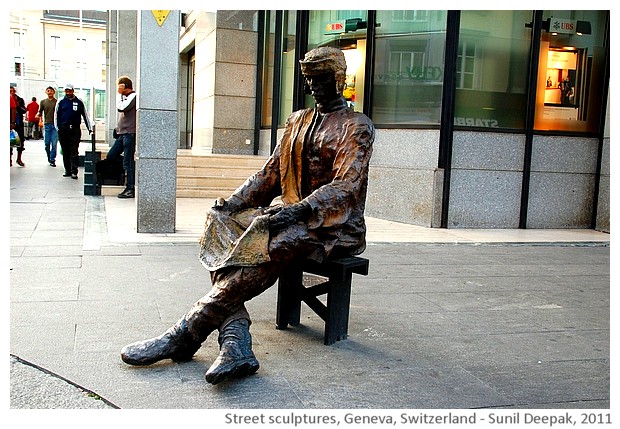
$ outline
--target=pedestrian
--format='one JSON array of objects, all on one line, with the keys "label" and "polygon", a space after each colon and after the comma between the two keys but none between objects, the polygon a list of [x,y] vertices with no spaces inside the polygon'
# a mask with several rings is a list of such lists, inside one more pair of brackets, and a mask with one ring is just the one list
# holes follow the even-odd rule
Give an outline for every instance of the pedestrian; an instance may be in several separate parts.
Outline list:
[{"label": "pedestrian", "polygon": [[55,89],[49,85],[46,89],[47,98],[42,100],[41,101],[37,117],[40,119],[43,115],[43,132],[45,149],[49,165],[53,167],[57,167],[55,161],[57,153],[58,132],[54,124],[54,114],[57,101],[55,97]]},{"label": "pedestrian", "polygon": [[107,154],[106,159],[113,161],[123,152],[123,168],[126,174],[126,187],[118,196],[118,198],[135,198],[135,163],[134,159],[135,151],[136,121],[136,93],[133,89],[133,84],[131,79],[127,76],[120,76],[117,81],[117,91],[120,96],[117,102],[117,110],[119,113],[117,125],[113,134],[115,141]]},{"label": "pedestrian", "polygon": [[[13,128],[17,133],[20,139],[20,146],[17,147],[17,164],[25,168],[25,164],[22,159],[22,154],[25,149],[24,140],[25,142],[24,127],[24,115],[27,111],[24,99],[17,95],[15,86],[10,86],[10,94],[15,103],[15,114],[13,120]],[[11,146],[10,159],[11,157],[10,165],[12,166],[13,147]]]},{"label": "pedestrian", "polygon": [[[259,364],[252,350],[252,339],[249,331],[250,317],[244,304],[273,285],[282,271],[296,261],[310,259],[321,262],[330,256],[357,255],[366,248],[364,212],[368,178],[368,169],[375,133],[374,125],[364,114],[353,111],[341,94],[345,85],[346,64],[343,52],[336,48],[322,47],[309,51],[300,63],[307,85],[316,103],[315,107],[294,112],[289,116],[281,139],[262,169],[249,178],[227,199],[218,199],[208,213],[201,245],[200,260],[210,273],[212,286],[209,292],[170,328],[160,336],[128,345],[121,350],[122,361],[132,365],[149,365],[163,359],[171,359],[178,362],[190,360],[213,330],[218,330],[219,355],[205,374],[206,381],[214,385],[226,379],[250,375],[258,370]],[[279,196],[284,204],[270,205]]]},{"label": "pedestrian", "polygon": [[92,126],[85,108],[84,104],[74,93],[74,88],[72,84],[67,84],[64,89],[65,93],[65,97],[56,103],[55,114],[55,125],[58,132],[58,136],[63,154],[64,173],[62,177],[71,177],[74,179],[78,179],[79,144],[81,139],[81,119],[83,118],[86,127],[89,133],[92,133]]},{"label": "pedestrian", "polygon": [[37,116],[39,108],[36,97],[32,97],[31,102],[26,106],[27,112],[27,127],[26,138],[30,139],[39,140],[39,119]]},{"label": "pedestrian", "polygon": [[[10,97],[10,123],[11,137],[13,137],[13,132],[15,129],[15,122],[17,107],[17,103],[11,92]],[[10,166],[12,166],[12,157],[13,147],[11,143],[11,155]]]}]

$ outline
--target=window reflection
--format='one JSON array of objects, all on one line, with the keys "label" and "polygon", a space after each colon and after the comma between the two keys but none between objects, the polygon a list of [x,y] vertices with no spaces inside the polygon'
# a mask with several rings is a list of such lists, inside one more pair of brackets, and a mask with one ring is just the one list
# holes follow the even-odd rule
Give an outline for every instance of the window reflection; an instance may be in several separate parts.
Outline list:
[{"label": "window reflection", "polygon": [[529,50],[531,32],[524,24],[532,20],[532,11],[462,11],[457,62],[455,117],[454,126],[496,128],[511,128],[522,129],[525,125],[525,116]]},{"label": "window reflection", "polygon": [[440,124],[446,21],[448,14],[444,11],[425,11],[409,10],[407,11],[377,11],[377,22],[375,48],[375,58],[373,82],[372,119],[375,124],[399,124],[436,125]]}]

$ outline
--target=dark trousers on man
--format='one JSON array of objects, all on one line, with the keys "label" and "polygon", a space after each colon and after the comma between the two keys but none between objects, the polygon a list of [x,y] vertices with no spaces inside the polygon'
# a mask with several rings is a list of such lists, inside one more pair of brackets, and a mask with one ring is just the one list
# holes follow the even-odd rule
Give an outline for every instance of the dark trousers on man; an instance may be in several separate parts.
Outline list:
[{"label": "dark trousers on man", "polygon": [[64,170],[65,168],[65,174],[77,175],[78,171],[79,153],[79,145],[81,138],[81,131],[79,125],[77,126],[71,126],[68,128],[62,128],[58,130],[58,136],[62,151]]},{"label": "dark trousers on man", "polygon": [[135,153],[135,133],[119,134],[114,143],[107,153],[106,159],[113,161],[115,159],[122,153],[123,155],[123,167],[126,173],[126,188],[133,190],[135,187],[135,163],[134,159]]}]

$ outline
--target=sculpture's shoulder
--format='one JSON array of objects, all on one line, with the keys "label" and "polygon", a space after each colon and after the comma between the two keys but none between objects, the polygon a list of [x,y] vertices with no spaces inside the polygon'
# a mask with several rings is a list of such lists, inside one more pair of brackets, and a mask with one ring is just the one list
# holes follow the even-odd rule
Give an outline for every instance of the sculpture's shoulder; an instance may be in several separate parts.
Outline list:
[{"label": "sculpture's shoulder", "polygon": [[305,108],[307,109],[302,109],[292,112],[289,116],[287,120],[287,124],[293,124],[304,120],[305,118],[312,117],[314,110],[314,108]]},{"label": "sculpture's shoulder", "polygon": [[354,129],[356,134],[364,136],[364,140],[374,141],[375,133],[375,129],[374,125],[370,119],[363,113],[354,111],[353,109],[347,108],[342,111],[343,119],[347,124],[347,128]]},{"label": "sculpture's shoulder", "polygon": [[354,111],[351,109],[347,109],[350,113],[350,117],[358,124],[363,126],[367,126],[372,129],[374,130],[374,125],[370,119],[371,118],[367,117],[364,113]]}]

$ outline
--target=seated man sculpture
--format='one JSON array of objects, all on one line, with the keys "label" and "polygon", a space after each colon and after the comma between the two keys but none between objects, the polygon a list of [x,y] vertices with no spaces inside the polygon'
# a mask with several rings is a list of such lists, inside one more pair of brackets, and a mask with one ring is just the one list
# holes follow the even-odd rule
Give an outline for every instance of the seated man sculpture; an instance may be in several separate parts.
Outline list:
[{"label": "seated man sculpture", "polygon": [[132,365],[148,365],[164,359],[180,362],[191,360],[211,332],[218,330],[219,355],[204,376],[210,384],[253,374],[258,370],[259,364],[252,350],[252,341],[249,329],[251,322],[244,303],[263,292],[275,283],[285,267],[297,258],[312,259],[321,262],[327,258],[360,254],[366,248],[364,214],[369,164],[375,132],[373,125],[366,116],[349,108],[342,94],[345,83],[346,62],[342,51],[335,48],[321,47],[309,51],[300,63],[306,86],[315,100],[315,107],[294,112],[288,118],[284,132],[273,153],[260,170],[250,177],[227,199],[218,199],[208,212],[199,256],[202,263],[210,273],[212,287],[180,320],[160,336],[128,345],[121,350],[122,361]]}]

